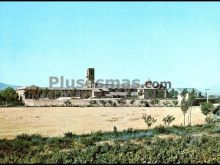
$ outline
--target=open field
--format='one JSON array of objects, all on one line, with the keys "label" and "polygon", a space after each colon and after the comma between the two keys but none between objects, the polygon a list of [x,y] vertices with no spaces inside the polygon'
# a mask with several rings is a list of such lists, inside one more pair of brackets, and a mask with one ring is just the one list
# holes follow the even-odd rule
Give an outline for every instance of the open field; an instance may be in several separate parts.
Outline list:
[{"label": "open field", "polygon": [[[43,136],[62,136],[66,132],[72,132],[77,134],[81,134],[88,133],[100,130],[105,131],[112,131],[114,126],[121,130],[129,128],[140,129],[147,128],[146,124],[142,118],[143,114],[147,114],[151,115],[157,119],[157,123],[152,126],[163,124],[162,118],[167,115],[172,115],[176,118],[172,125],[181,125],[183,122],[183,115],[180,107],[30,107],[20,107],[18,108],[0,108],[0,138],[7,138],[9,139],[14,138],[18,135],[23,133],[30,134],[40,134]],[[192,124],[203,124],[205,120],[205,116],[201,112],[200,107],[193,107],[192,112]],[[186,113],[186,124],[188,117]]]}]

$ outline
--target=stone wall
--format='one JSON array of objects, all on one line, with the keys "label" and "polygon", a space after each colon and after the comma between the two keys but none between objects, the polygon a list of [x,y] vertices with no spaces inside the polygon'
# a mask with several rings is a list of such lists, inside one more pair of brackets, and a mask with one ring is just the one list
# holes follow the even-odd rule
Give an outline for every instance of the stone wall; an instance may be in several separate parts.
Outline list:
[{"label": "stone wall", "polygon": [[[52,106],[67,106],[65,102],[65,101],[69,100],[71,103],[72,104],[68,106],[95,106],[102,107],[103,105],[101,102],[101,100],[105,101],[105,106],[109,107],[112,106],[108,101],[110,100],[118,106],[137,107],[143,107],[147,105],[143,102],[147,101],[147,104],[148,102],[150,106],[156,106],[154,107],[161,106],[172,106],[173,104],[173,100],[161,100],[160,99],[159,104],[152,104],[152,101],[150,100],[135,100],[133,104],[131,104],[132,99],[127,99],[125,100],[125,104],[122,105],[118,103],[119,98],[112,98],[94,99],[78,99],[64,98],[61,98],[57,99],[26,99],[24,102],[26,106]],[[92,100],[94,103],[94,101],[96,102],[95,104],[91,104]],[[164,104],[165,103],[167,104]]]}]

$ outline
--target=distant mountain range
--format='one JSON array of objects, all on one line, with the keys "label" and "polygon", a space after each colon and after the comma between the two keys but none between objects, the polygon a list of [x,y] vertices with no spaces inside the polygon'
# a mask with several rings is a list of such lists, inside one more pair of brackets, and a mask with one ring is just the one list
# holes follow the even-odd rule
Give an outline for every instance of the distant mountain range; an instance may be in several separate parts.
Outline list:
[{"label": "distant mountain range", "polygon": [[2,83],[0,81],[0,90],[3,90],[7,88],[7,87],[11,87],[15,89],[15,88],[22,87],[20,86],[13,85]]}]

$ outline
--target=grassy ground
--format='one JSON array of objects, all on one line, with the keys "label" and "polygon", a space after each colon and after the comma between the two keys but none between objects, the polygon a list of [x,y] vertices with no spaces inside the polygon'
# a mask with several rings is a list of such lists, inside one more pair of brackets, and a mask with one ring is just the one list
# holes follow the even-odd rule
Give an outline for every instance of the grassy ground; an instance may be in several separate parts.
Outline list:
[{"label": "grassy ground", "polygon": [[76,135],[70,132],[65,133],[65,137],[42,137],[39,135],[21,135],[16,137],[18,138],[11,140],[0,140],[0,163],[220,163],[220,122],[215,122],[210,124],[189,126],[185,127],[179,126],[166,127],[160,126],[147,130],[146,129],[140,130],[127,129],[123,131],[117,131],[116,127],[113,132],[95,132],[91,134]]}]

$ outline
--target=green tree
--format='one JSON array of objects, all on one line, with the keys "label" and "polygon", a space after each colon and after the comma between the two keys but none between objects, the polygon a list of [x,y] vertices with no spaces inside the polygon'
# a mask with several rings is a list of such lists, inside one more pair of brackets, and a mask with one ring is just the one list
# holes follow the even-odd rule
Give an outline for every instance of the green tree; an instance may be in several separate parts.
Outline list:
[{"label": "green tree", "polygon": [[18,95],[13,88],[9,87],[7,88],[1,92],[1,97],[3,101],[4,101],[6,106],[8,106],[9,102],[10,104],[17,101],[18,101]]},{"label": "green tree", "polygon": [[181,109],[183,113],[184,119],[184,127],[185,125],[185,116],[189,108],[189,104],[187,100],[184,98],[183,99],[181,102]]},{"label": "green tree", "polygon": [[141,96],[143,95],[143,90],[139,90],[138,95]]},{"label": "green tree", "polygon": [[191,124],[191,115],[192,107],[195,101],[197,93],[196,95],[196,92],[194,88],[193,88],[191,92],[188,93],[188,99],[189,107],[189,111],[188,120],[190,126]]},{"label": "green tree", "polygon": [[177,100],[173,100],[172,102],[174,106],[177,106],[178,105],[178,101]]},{"label": "green tree", "polygon": [[186,95],[188,92],[186,88],[184,88],[180,95],[183,97],[186,97]]},{"label": "green tree", "polygon": [[22,105],[23,105],[21,98],[20,100],[18,94],[16,92],[13,88],[9,87],[4,90],[0,91],[0,104],[6,106]]},{"label": "green tree", "polygon": [[201,104],[201,110],[204,115],[208,115],[209,114],[213,111],[214,107],[212,103],[210,102],[206,103],[208,102],[205,102]]},{"label": "green tree", "polygon": [[178,93],[179,92],[173,89],[169,92],[168,93],[168,98],[170,98],[177,99]]}]

